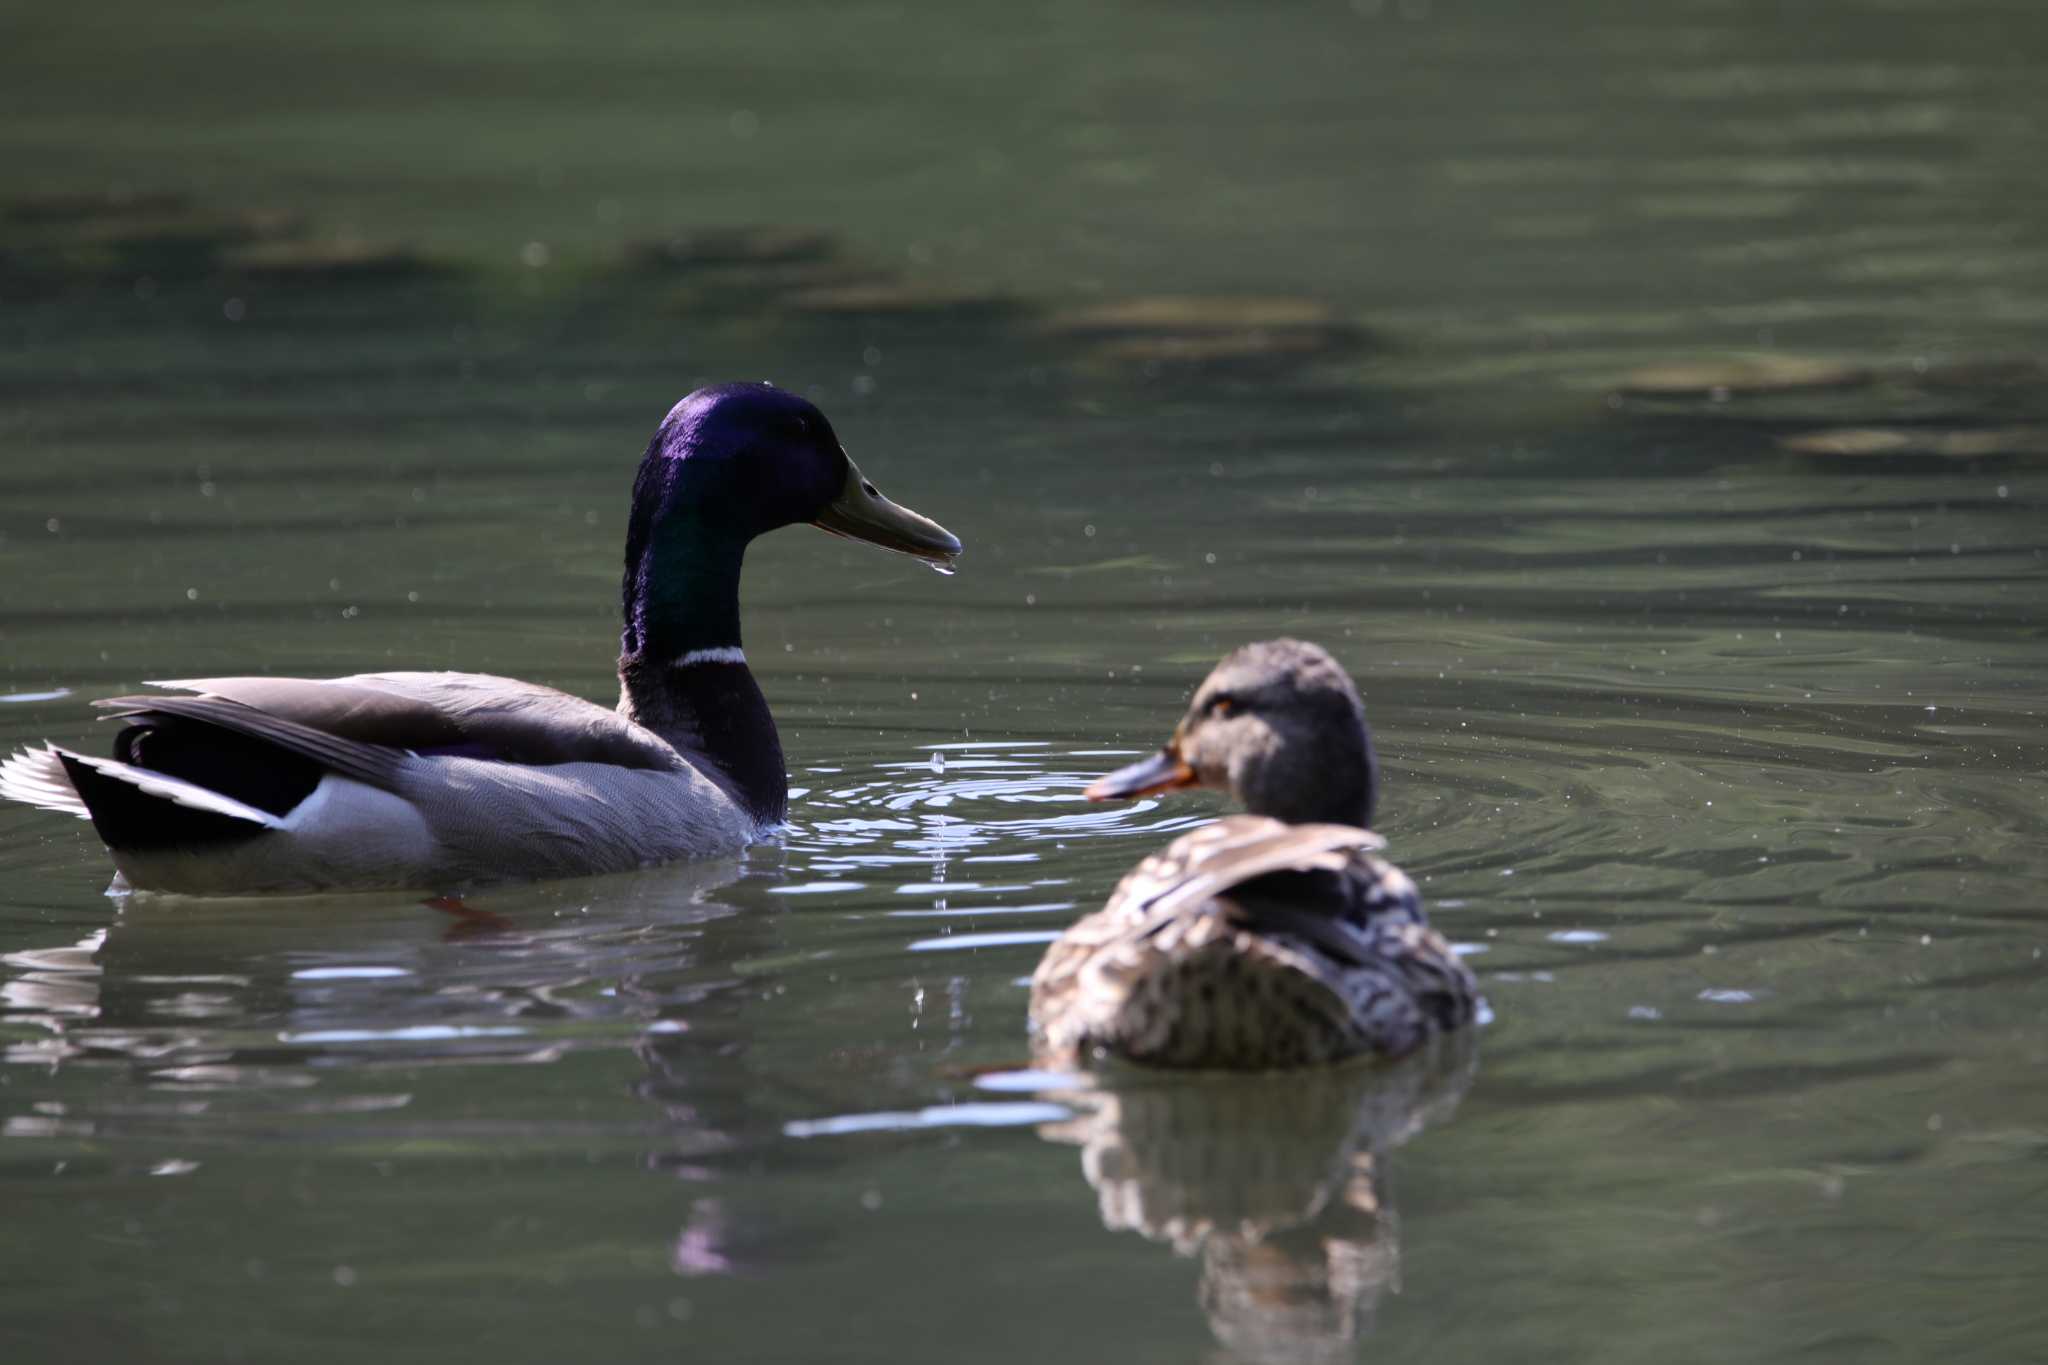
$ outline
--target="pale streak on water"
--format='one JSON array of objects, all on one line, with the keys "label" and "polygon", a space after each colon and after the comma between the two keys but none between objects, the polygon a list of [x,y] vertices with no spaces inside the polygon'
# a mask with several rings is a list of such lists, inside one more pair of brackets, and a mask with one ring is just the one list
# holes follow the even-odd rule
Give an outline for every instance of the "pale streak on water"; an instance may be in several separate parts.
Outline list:
[{"label": "pale streak on water", "polygon": [[[1446,5],[1068,12],[1051,38],[1019,9],[807,12],[852,82],[771,77],[740,121],[724,84],[649,78],[633,46],[573,20],[503,31],[480,69],[464,28],[379,47],[423,89],[497,89],[420,106],[401,143],[337,87],[379,6],[307,28],[226,105],[211,95],[219,50],[139,11],[22,72],[0,149],[22,184],[138,181],[131,98],[155,100],[149,171],[434,246],[473,268],[455,280],[278,284],[175,271],[27,293],[0,257],[0,742],[105,743],[83,703],[150,677],[454,665],[606,694],[625,486],[651,421],[694,381],[761,374],[814,390],[865,470],[967,543],[953,578],[792,530],[750,555],[746,630],[798,783],[785,836],[740,858],[475,895],[498,922],[455,921],[404,896],[253,905],[108,899],[103,858],[75,821],[0,810],[0,1346],[35,1358],[652,1360],[1443,1359],[2018,1360],[2048,1354],[2042,1211],[2048,630],[2038,460],[1835,464],[1785,454],[1774,438],[1832,426],[2007,432],[2048,424],[2038,388],[1957,363],[2041,351],[2048,314],[2036,25],[2010,6],[1834,3],[1783,20],[1737,6],[1475,12]],[[1388,779],[1382,827],[1490,998],[1479,1046],[1371,1080],[1104,1085],[1025,1070],[1024,989],[1041,946],[1145,853],[1222,809],[1208,796],[1089,807],[1084,784],[1164,739],[1191,684],[1228,645],[1285,631],[1324,640],[1361,679]],[[669,126],[736,214],[836,230],[863,259],[913,261],[918,287],[1017,294],[1014,310],[765,312],[754,289],[619,273],[618,242],[676,225]],[[1347,341],[1102,335],[1058,317],[1133,294],[1318,301],[1364,330]],[[1607,402],[1626,371],[1738,352],[1869,365],[1877,381],[1803,393]],[[790,24],[736,14],[661,33],[733,70],[790,43]]]}]

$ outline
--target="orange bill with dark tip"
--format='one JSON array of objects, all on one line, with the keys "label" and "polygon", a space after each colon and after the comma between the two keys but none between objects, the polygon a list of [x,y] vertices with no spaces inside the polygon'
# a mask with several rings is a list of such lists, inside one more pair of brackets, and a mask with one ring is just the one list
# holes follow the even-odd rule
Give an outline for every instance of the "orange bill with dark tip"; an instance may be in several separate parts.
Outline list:
[{"label": "orange bill with dark tip", "polygon": [[1197,785],[1197,774],[1170,748],[1097,779],[1084,792],[1085,798],[1092,801],[1136,798],[1164,791]]}]

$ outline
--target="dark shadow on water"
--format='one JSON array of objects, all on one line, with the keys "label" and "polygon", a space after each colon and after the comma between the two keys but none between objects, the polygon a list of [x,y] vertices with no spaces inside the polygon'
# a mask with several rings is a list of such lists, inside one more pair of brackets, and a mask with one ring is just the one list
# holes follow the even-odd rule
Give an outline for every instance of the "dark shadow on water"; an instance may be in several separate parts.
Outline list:
[{"label": "dark shadow on water", "polygon": [[12,299],[125,288],[146,301],[168,285],[203,278],[287,281],[346,285],[373,278],[421,277],[443,268],[401,245],[311,232],[303,216],[292,210],[203,204],[183,192],[163,190],[62,193],[12,199],[0,205],[0,296]]}]

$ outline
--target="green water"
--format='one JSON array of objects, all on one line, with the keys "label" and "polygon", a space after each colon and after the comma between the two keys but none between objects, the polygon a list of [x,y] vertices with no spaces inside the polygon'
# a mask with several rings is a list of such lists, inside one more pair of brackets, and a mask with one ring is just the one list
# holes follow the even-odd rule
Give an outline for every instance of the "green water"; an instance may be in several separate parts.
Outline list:
[{"label": "green water", "polygon": [[[739,860],[479,894],[504,926],[484,933],[400,895],[264,904],[116,901],[87,828],[20,807],[0,811],[0,1345],[11,1360],[2021,1360],[2047,1357],[2047,850],[2048,181],[2048,25],[2025,3],[1409,4],[787,5],[719,15],[664,6],[129,6],[9,16],[0,88],[0,742],[106,743],[84,703],[155,677],[420,666],[504,672],[606,697],[629,472],[660,413],[699,382],[765,376],[815,396],[869,476],[968,543],[955,579],[800,530],[762,541],[748,560],[745,630],[801,790],[786,839]],[[1286,631],[1326,642],[1360,680],[1388,775],[1381,828],[1481,977],[1496,1016],[1473,1050],[1386,1075],[1085,1090],[1024,1072],[1023,980],[1046,939],[1215,800],[1089,807],[1083,782],[1165,736],[1190,685],[1231,644]]]}]

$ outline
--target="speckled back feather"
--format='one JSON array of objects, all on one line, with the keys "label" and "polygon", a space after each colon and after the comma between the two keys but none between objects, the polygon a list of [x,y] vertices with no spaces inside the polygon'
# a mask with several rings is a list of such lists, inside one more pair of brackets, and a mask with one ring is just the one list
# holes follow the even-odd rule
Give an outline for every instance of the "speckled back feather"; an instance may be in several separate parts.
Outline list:
[{"label": "speckled back feather", "polygon": [[1476,982],[1442,937],[1428,927],[1414,883],[1376,852],[1384,842],[1366,830],[1327,824],[1290,825],[1264,816],[1236,815],[1192,832],[1145,860],[1119,883],[1102,910],[1082,919],[1048,950],[1032,980],[1031,1016],[1038,1049],[1051,1063],[1073,1065],[1099,1053],[1162,1068],[1276,1069],[1321,1064],[1369,1052],[1398,1057],[1416,1048],[1434,1032],[1470,1022],[1478,999]]}]

